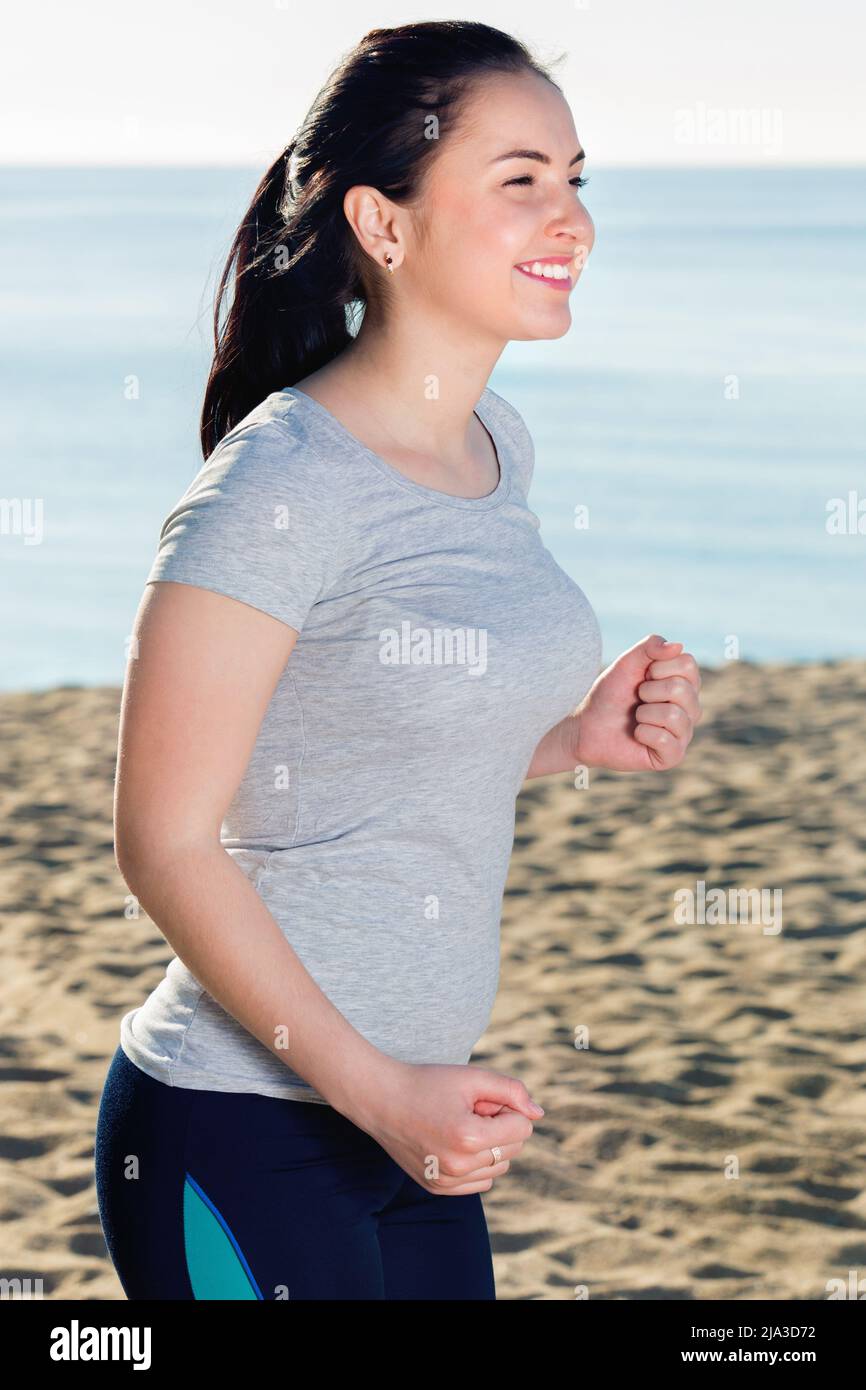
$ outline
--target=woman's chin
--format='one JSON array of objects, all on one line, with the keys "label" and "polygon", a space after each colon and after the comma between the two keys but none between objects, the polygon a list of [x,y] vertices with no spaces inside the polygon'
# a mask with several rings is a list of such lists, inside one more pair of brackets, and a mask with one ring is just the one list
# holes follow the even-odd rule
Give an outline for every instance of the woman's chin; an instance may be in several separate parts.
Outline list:
[{"label": "woman's chin", "polygon": [[572,319],[569,304],[566,302],[554,312],[522,314],[515,323],[515,331],[509,335],[510,339],[522,341],[556,339],[566,335],[572,325]]}]

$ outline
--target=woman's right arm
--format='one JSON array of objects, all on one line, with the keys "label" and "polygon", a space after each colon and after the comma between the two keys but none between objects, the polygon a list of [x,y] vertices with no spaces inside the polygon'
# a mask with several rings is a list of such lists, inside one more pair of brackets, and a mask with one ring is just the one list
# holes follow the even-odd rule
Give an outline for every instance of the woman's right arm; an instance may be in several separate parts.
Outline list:
[{"label": "woman's right arm", "polygon": [[[213,998],[278,1058],[310,1082],[336,1109],[366,1117],[366,1104],[405,1067],[366,1041],[321,991],[288,942],[249,879],[219,843],[222,818],[249,761],[264,713],[297,639],[296,629],[242,602],[186,583],[162,582],[147,585],[136,618],[121,707],[114,815],[116,862],[125,882],[179,957]],[[288,1048],[276,1046],[287,1034]]]},{"label": "woman's right arm", "polygon": [[[161,581],[147,585],[136,617],[121,706],[114,814],[116,863],[129,888],[191,973],[216,1001],[282,1062],[310,1082],[329,1104],[369,1134],[421,1185],[445,1196],[487,1190],[506,1169],[532,1131],[530,1097],[521,1080],[472,1066],[411,1065],[386,1055],[366,1040],[327,998],[299,959],[251,882],[219,842],[222,820],[249,762],[265,712],[299,633],[286,623],[238,599],[188,583]],[[490,1148],[502,1147],[502,1162],[490,1165]]]}]

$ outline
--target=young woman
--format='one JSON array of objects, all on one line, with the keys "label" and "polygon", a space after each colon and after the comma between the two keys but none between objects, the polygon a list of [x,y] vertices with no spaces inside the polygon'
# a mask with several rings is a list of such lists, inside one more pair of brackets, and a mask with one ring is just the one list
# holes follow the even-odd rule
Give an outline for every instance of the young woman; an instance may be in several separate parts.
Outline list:
[{"label": "young woman", "polygon": [[[560,338],[570,327],[569,298],[595,235],[579,194],[584,156],[563,93],[516,39],[479,23],[435,22],[370,32],[333,72],[294,140],[266,173],[236,236],[216,299],[215,355],[202,409],[203,466],[165,521],[140,608],[123,697],[115,807],[116,861],[131,890],[176,952],[158,988],[124,1019],[100,1106],[95,1165],[103,1232],[129,1299],[494,1299],[491,1251],[480,1197],[521,1152],[541,1111],[519,1079],[467,1064],[496,998],[501,900],[513,841],[515,800],[524,779],[586,765],[649,771],[679,762],[699,714],[697,666],[678,644],[649,636],[602,673],[599,625],[585,596],[546,551],[527,503],[534,447],[519,413],[485,383],[508,340]],[[224,322],[219,315],[230,277],[234,296]]]}]

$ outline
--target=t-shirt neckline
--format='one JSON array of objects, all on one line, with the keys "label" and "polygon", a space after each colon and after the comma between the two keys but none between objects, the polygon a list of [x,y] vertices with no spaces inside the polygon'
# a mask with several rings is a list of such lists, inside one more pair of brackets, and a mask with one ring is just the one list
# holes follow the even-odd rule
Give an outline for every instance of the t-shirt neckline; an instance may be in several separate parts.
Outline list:
[{"label": "t-shirt neckline", "polygon": [[499,467],[499,478],[496,488],[490,493],[478,498],[467,498],[449,494],[417,482],[407,476],[365,445],[342,424],[332,412],[311,396],[296,387],[285,387],[280,394],[289,394],[324,421],[344,442],[348,441],[356,451],[377,467],[383,474],[407,489],[435,503],[467,510],[486,510],[500,505],[510,493],[512,477],[512,463],[507,440],[494,427],[490,388],[485,387],[474,411],[488,432],[493,442]]}]

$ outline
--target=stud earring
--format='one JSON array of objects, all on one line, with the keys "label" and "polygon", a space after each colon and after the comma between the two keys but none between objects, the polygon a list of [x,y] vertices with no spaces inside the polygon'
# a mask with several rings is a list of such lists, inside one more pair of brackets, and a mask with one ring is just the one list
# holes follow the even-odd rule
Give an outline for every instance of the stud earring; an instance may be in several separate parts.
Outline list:
[{"label": "stud earring", "polygon": [[386,254],[385,258],[387,270],[393,274],[393,269],[392,258],[390,254]]}]

